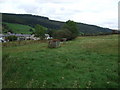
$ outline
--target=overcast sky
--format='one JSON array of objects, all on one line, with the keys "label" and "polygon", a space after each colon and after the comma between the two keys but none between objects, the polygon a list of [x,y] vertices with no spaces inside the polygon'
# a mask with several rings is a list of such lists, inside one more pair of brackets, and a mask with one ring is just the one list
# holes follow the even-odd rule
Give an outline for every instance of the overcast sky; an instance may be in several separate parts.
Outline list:
[{"label": "overcast sky", "polygon": [[103,27],[105,27],[113,29],[117,29],[118,27],[118,4],[119,0],[0,0],[0,12],[5,13],[9,13],[26,14],[30,14],[44,16],[49,17],[49,19],[61,21],[73,20],[77,22],[79,22],[96,25]]}]

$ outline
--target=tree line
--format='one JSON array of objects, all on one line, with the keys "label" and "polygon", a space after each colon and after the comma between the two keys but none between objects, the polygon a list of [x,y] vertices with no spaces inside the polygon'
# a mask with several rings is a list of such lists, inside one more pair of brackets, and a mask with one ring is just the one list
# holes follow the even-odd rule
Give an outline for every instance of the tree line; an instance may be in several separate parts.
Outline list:
[{"label": "tree line", "polygon": [[71,40],[76,38],[79,34],[77,23],[71,20],[67,20],[69,21],[66,21],[62,28],[59,30],[54,30],[48,29],[42,26],[37,24],[35,27],[35,32],[34,33],[36,37],[40,37],[42,39],[46,38],[45,37],[46,32],[47,33],[52,37],[56,39],[68,38],[67,39],[67,40]]}]

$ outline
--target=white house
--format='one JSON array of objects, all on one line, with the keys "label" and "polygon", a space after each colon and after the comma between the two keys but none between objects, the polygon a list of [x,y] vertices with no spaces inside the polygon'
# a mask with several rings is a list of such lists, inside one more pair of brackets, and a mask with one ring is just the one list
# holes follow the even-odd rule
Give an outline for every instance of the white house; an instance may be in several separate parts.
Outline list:
[{"label": "white house", "polygon": [[49,40],[47,39],[53,39],[52,36],[51,38],[49,34],[45,34],[45,39]]},{"label": "white house", "polygon": [[34,34],[30,36],[30,39],[33,40],[39,40],[41,39],[37,37],[36,38]]}]

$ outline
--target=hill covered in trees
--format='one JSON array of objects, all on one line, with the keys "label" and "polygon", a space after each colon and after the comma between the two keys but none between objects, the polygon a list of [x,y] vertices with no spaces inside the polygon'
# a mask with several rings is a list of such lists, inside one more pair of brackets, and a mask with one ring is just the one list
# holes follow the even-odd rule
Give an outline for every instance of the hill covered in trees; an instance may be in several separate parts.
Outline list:
[{"label": "hill covered in trees", "polygon": [[[33,27],[37,24],[39,24],[51,30],[51,29],[54,30],[58,30],[62,28],[65,22],[58,21],[52,20],[51,21],[48,17],[36,16],[38,15],[24,14],[14,14],[6,13],[2,13],[2,20],[3,22],[12,23],[19,24],[28,25],[32,27]],[[93,25],[86,24],[82,23],[77,23],[78,29],[80,33],[89,34],[103,34],[110,33],[113,31],[110,29],[101,27]]]}]

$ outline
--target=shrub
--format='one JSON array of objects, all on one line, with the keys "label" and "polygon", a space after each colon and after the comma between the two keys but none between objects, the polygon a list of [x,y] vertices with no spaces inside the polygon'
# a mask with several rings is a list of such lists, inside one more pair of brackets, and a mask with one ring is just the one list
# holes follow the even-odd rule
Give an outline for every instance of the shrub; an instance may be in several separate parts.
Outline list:
[{"label": "shrub", "polygon": [[53,37],[58,39],[67,38],[67,40],[73,39],[72,38],[72,34],[69,30],[65,29],[66,30],[59,30],[54,32]]},{"label": "shrub", "polygon": [[48,29],[47,32],[50,36],[51,37],[53,37],[53,35],[56,30],[52,29]]},{"label": "shrub", "polygon": [[42,41],[45,37],[45,33],[47,32],[47,28],[44,27],[38,24],[35,26],[35,32],[34,32],[36,37],[40,37],[40,38]]},{"label": "shrub", "polygon": [[15,35],[6,37],[6,40],[12,41],[16,41],[17,40],[17,36],[13,36]]},{"label": "shrub", "polygon": [[73,21],[69,20],[64,24],[63,28],[69,30],[71,33],[71,39],[75,39],[79,34],[78,27],[77,28],[77,23]]}]

